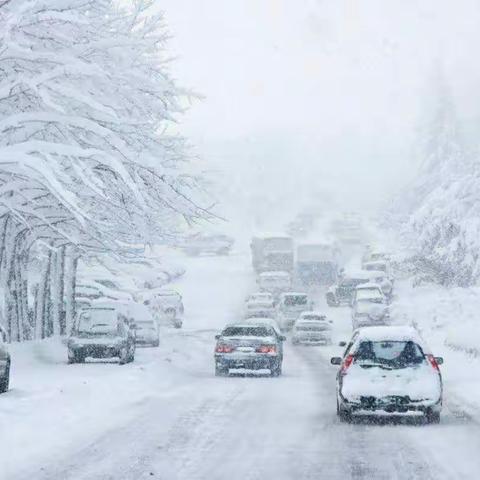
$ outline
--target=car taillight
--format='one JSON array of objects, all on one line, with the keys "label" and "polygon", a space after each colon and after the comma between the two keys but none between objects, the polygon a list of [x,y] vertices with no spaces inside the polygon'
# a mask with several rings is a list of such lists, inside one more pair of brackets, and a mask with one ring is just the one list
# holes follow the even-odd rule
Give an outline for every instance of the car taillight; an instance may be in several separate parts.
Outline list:
[{"label": "car taillight", "polygon": [[440,372],[439,364],[438,363],[435,358],[432,354],[429,354],[428,353],[427,358],[431,365],[436,371]]},{"label": "car taillight", "polygon": [[229,345],[220,344],[216,346],[215,351],[217,353],[229,353],[233,352],[234,348],[233,347]]},{"label": "car taillight", "polygon": [[256,352],[261,353],[267,353],[265,354],[272,353],[276,353],[276,346],[272,345],[260,345],[256,350]]},{"label": "car taillight", "polygon": [[353,363],[354,357],[352,354],[346,356],[341,367],[340,373],[341,375],[345,375],[348,369],[351,365]]}]

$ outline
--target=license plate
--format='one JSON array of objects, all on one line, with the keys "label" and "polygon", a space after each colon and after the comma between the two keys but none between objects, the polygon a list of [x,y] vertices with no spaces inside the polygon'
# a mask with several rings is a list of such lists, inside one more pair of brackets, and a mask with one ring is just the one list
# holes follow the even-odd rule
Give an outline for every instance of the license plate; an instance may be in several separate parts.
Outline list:
[{"label": "license plate", "polygon": [[254,352],[254,349],[251,347],[237,347],[237,349],[236,350],[240,352],[249,353]]}]

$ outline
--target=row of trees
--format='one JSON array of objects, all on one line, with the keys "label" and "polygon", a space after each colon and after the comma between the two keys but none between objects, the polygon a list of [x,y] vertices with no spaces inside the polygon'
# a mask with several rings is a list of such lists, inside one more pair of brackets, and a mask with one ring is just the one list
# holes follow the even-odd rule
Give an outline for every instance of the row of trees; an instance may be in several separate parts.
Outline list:
[{"label": "row of trees", "polygon": [[436,86],[430,90],[430,101],[420,134],[420,154],[423,160],[417,180],[397,198],[391,213],[396,220],[400,219],[401,232],[414,253],[412,260],[416,270],[430,279],[443,285],[469,286],[477,282],[480,277],[480,218],[479,214],[480,198],[478,187],[480,180],[480,165],[476,158],[474,149],[468,147],[460,131],[455,111],[455,105],[451,91],[440,69],[437,69],[432,84]]},{"label": "row of trees", "polygon": [[189,93],[178,88],[170,76],[164,50],[166,37],[162,14],[151,14],[152,0],[113,1],[109,0],[17,0],[0,2],[0,280],[3,292],[3,322],[14,341],[64,333],[74,316],[76,265],[80,256],[107,254],[122,258],[131,255],[129,245],[172,241],[180,232],[181,225],[210,216],[201,187],[201,179],[189,173],[188,150],[185,139],[169,132],[178,114],[182,112],[182,99]]}]

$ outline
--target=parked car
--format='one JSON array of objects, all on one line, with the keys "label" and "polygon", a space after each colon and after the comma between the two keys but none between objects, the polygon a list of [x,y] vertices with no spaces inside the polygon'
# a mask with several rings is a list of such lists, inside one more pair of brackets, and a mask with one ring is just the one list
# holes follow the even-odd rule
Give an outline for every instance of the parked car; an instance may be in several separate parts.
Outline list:
[{"label": "parked car", "polygon": [[304,312],[296,321],[292,330],[292,344],[296,345],[301,344],[331,344],[332,322],[328,320],[325,315],[318,314],[314,312]]},{"label": "parked car", "polygon": [[326,299],[328,306],[335,307],[343,305],[351,305],[355,291],[357,286],[366,283],[370,282],[370,275],[366,272],[360,272],[344,275],[339,282],[328,289],[326,295]]},{"label": "parked car", "polygon": [[154,347],[158,347],[160,342],[158,325],[151,312],[145,305],[137,305],[137,308],[132,312],[134,316],[132,327],[135,331],[135,341],[136,345],[149,345]]},{"label": "parked car", "polygon": [[295,322],[303,311],[309,310],[312,308],[312,304],[307,293],[299,292],[285,292],[280,295],[277,306],[278,316],[278,322],[280,327],[283,331],[290,330]]},{"label": "parked car", "polygon": [[331,364],[340,366],[337,376],[337,413],[341,421],[350,421],[354,416],[371,415],[393,415],[424,416],[429,423],[438,423],[440,419],[443,392],[441,372],[439,367],[443,362],[442,357],[434,357],[429,348],[414,328],[403,326],[364,327],[355,331],[342,357],[332,357]]},{"label": "parked car", "polygon": [[389,321],[389,307],[383,303],[376,303],[369,300],[358,300],[352,309],[352,326],[354,330],[358,328],[367,326],[384,325]]},{"label": "parked car", "polygon": [[128,319],[115,308],[105,308],[88,308],[81,311],[76,320],[71,334],[67,342],[68,350],[68,359],[69,363],[83,363],[87,357],[100,358],[105,358],[118,357],[120,365],[134,361],[135,349],[135,336],[133,331],[128,324]]},{"label": "parked car", "polygon": [[0,393],[4,393],[8,391],[9,387],[10,372],[11,358],[9,353],[8,344],[8,336],[6,330],[0,325]]},{"label": "parked car", "polygon": [[231,369],[270,370],[271,376],[279,376],[282,372],[283,350],[283,342],[286,338],[280,334],[276,328],[267,322],[259,320],[258,322],[249,321],[226,326],[220,334],[215,336],[217,341],[214,354],[216,376],[227,376]]},{"label": "parked car", "polygon": [[380,286],[376,284],[372,283],[366,283],[364,284],[358,285],[355,289],[354,295],[352,301],[352,306],[353,308],[358,301],[368,301],[374,303],[378,303],[387,304],[387,299],[384,294]]},{"label": "parked car", "polygon": [[165,322],[177,328],[181,328],[183,324],[182,317],[184,313],[183,297],[177,291],[173,290],[161,289],[163,290],[158,291],[149,298],[143,301],[144,305],[148,306],[160,322]]},{"label": "parked car", "polygon": [[283,292],[288,291],[291,287],[292,282],[290,274],[288,272],[280,271],[270,271],[262,273],[258,276],[257,282],[259,286],[261,292],[271,293],[274,297],[274,298],[278,298],[278,295]]}]

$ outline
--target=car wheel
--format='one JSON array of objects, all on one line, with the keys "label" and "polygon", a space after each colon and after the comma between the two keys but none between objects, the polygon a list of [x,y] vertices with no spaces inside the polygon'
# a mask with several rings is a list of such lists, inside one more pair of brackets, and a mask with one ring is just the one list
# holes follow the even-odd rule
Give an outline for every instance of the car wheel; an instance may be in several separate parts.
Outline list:
[{"label": "car wheel", "polygon": [[341,423],[351,423],[352,419],[352,417],[351,412],[341,407],[337,400],[337,414],[339,419]]},{"label": "car wheel", "polygon": [[427,423],[432,424],[439,424],[440,422],[441,417],[440,412],[432,411],[433,410],[428,410],[426,413],[426,419]]},{"label": "car wheel", "polygon": [[122,365],[126,364],[128,362],[129,356],[128,350],[127,348],[123,348],[120,350],[119,357],[119,364]]},{"label": "car wheel", "polygon": [[158,339],[157,341],[153,342],[152,345],[154,347],[159,347],[160,343]]},{"label": "car wheel", "polygon": [[228,368],[216,366],[215,369],[215,376],[218,376],[223,377],[228,376],[229,372],[229,370]]},{"label": "car wheel", "polygon": [[7,363],[6,371],[5,375],[0,381],[0,393],[4,393],[8,391],[9,387],[10,367],[10,363]]},{"label": "car wheel", "polygon": [[281,375],[282,373],[282,362],[277,360],[272,364],[270,369],[271,373],[270,375],[273,377],[277,377]]},{"label": "car wheel", "polygon": [[178,329],[182,328],[182,322],[180,321],[175,321],[174,324],[174,328]]}]

